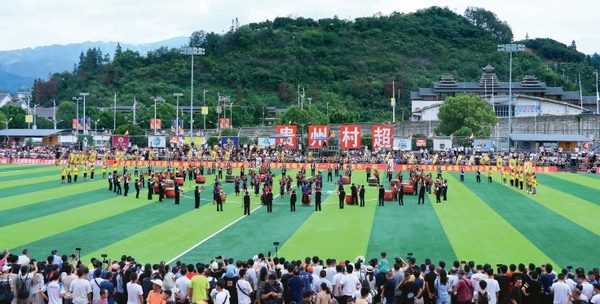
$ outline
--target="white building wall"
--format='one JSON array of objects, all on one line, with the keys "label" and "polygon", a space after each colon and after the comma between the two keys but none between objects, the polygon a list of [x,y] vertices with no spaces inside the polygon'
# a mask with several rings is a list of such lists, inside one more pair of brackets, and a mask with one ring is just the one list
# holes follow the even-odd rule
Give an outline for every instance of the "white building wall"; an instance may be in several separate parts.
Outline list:
[{"label": "white building wall", "polygon": [[[514,117],[533,117],[537,114],[538,116],[549,115],[553,116],[572,115],[577,115],[582,113],[581,108],[575,105],[565,104],[548,100],[517,96],[514,98],[515,110]],[[439,121],[437,115],[442,102],[440,101],[419,101],[417,102],[413,101],[413,112],[415,112],[415,108],[419,108],[421,121]],[[435,106],[424,109],[421,105],[430,106],[438,103],[440,105]],[[419,120],[415,114],[413,121]]]},{"label": "white building wall", "polygon": [[[568,104],[564,104],[560,102],[556,102],[540,99],[532,98],[516,97],[514,101],[515,103],[515,117],[532,117],[536,115],[536,109],[539,111],[538,116],[547,115],[558,116],[565,115],[577,115],[582,113],[581,108],[577,106]],[[518,111],[519,106],[524,106],[528,111]]]},{"label": "white building wall", "polygon": [[423,109],[424,108],[435,104],[442,103],[442,101],[429,101],[417,100],[413,100],[411,106],[411,111],[413,112],[417,112]]}]

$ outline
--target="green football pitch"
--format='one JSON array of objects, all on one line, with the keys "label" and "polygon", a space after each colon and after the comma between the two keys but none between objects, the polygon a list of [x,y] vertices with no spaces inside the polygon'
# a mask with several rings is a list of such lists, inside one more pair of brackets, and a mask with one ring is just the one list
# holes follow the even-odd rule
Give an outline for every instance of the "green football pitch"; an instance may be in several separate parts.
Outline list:
[{"label": "green football pitch", "polygon": [[[354,260],[357,256],[376,257],[384,250],[390,257],[403,256],[412,251],[420,264],[426,257],[436,261],[472,260],[478,263],[552,263],[561,267],[571,266],[597,267],[596,247],[600,242],[600,226],[597,219],[600,212],[600,176],[564,173],[539,175],[538,195],[532,196],[523,191],[501,185],[497,173],[493,184],[476,184],[474,175],[467,173],[465,183],[458,182],[458,173],[443,173],[449,182],[448,200],[436,205],[434,195],[427,195],[425,205],[417,205],[417,196],[405,195],[404,206],[388,201],[384,207],[377,207],[377,191],[367,186],[365,208],[349,206],[339,210],[335,184],[328,182],[323,187],[323,211],[315,212],[313,207],[303,207],[297,204],[297,212],[291,213],[289,209],[289,197],[275,197],[273,213],[266,213],[266,208],[260,205],[259,198],[252,195],[251,215],[244,218],[241,199],[233,194],[233,184],[223,184],[228,195],[223,212],[216,212],[210,192],[214,178],[209,175],[199,210],[193,207],[193,184],[187,181],[183,188],[186,192],[179,206],[170,198],[160,203],[156,194],[151,201],[147,199],[147,190],[143,188],[137,200],[132,186],[128,197],[118,196],[108,190],[108,184],[97,170],[95,180],[64,185],[60,184],[60,166],[4,165],[0,167],[0,246],[18,254],[24,248],[29,249],[32,257],[42,260],[55,248],[62,254],[72,254],[80,246],[84,262],[105,253],[114,260],[124,254],[134,256],[137,261],[155,263],[161,261],[206,262],[219,255],[236,259],[246,259],[258,253],[276,252],[272,242],[280,242],[277,255],[292,259],[302,259],[308,256]],[[363,185],[367,177],[364,172],[355,171],[351,181]]]}]

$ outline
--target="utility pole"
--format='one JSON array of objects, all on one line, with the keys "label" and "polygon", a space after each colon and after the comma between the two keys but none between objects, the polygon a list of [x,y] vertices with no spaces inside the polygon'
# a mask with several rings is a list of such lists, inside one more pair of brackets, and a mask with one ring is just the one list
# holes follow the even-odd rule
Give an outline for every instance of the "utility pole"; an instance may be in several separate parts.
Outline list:
[{"label": "utility pole", "polygon": [[595,71],[596,77],[596,96],[597,110],[596,114],[600,114],[600,97],[598,85],[599,83],[599,79],[598,70]]},{"label": "utility pole", "polygon": [[58,129],[57,128],[56,111],[56,101],[54,100],[52,100],[53,104],[53,116],[54,130]]},{"label": "utility pole", "polygon": [[172,95],[176,97],[176,137],[179,137],[179,97],[183,97],[183,93],[173,93],[174,94]]},{"label": "utility pole", "polygon": [[392,122],[394,123],[396,122],[395,115],[395,107],[396,103],[395,96],[395,80],[393,80],[393,95],[391,99],[392,110],[393,112]]},{"label": "utility pole", "polygon": [[579,85],[579,91],[580,103],[580,107],[583,112],[583,102],[582,89],[582,85],[581,76],[579,73],[578,77]]},{"label": "utility pole", "polygon": [[114,100],[113,113],[113,133],[115,129],[116,131],[116,107],[117,99],[117,95],[115,92],[114,96]]},{"label": "utility pole", "polygon": [[136,108],[137,102],[136,103],[136,98],[134,95],[133,111],[133,124],[136,124]]},{"label": "utility pole", "polygon": [[87,92],[83,93],[79,93],[81,94],[79,95],[83,97],[83,130],[83,134],[88,134],[87,129],[86,111],[86,96],[89,96],[89,93]]},{"label": "utility pole", "polygon": [[193,128],[193,101],[194,95],[193,91],[194,87],[193,74],[194,68],[194,55],[205,55],[205,49],[197,47],[183,46],[181,49],[181,54],[187,55],[191,55],[191,83],[190,106],[190,142],[193,146],[194,141]]},{"label": "utility pole", "polygon": [[[203,112],[203,132],[205,132],[206,128],[206,115],[208,114]],[[209,91],[205,89],[203,91],[203,107],[206,107],[206,93]]]},{"label": "utility pole", "polygon": [[83,99],[80,97],[72,97],[72,100],[76,101],[76,128],[75,128],[77,135],[79,132],[79,100]]},{"label": "utility pole", "polygon": [[509,94],[508,117],[508,148],[510,151],[510,138],[512,130],[512,109],[513,105],[512,86],[512,64],[513,52],[525,51],[525,46],[522,44],[502,44],[498,46],[498,51],[503,52],[510,52],[509,75]]}]

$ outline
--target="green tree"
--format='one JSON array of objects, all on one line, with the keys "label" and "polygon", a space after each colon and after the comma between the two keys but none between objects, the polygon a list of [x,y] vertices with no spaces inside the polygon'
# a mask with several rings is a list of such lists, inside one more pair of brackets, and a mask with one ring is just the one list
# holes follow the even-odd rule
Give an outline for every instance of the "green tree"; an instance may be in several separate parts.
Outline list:
[{"label": "green tree", "polygon": [[329,124],[329,117],[321,112],[314,106],[304,106],[304,110],[297,106],[293,106],[289,107],[287,111],[281,116],[280,121],[281,124],[302,124],[321,125],[325,125]]},{"label": "green tree", "polygon": [[481,28],[488,33],[494,38],[501,42],[506,43],[511,42],[513,38],[513,34],[511,29],[509,25],[504,21],[499,20],[496,14],[490,11],[486,10],[482,8],[474,7],[468,7],[464,14],[465,18],[471,22],[472,24]]},{"label": "green tree", "polygon": [[[4,113],[0,111],[0,129],[6,129],[6,125],[7,126],[5,122],[9,121],[8,120],[8,119]],[[9,122],[9,129],[10,127],[10,123],[13,123],[11,122],[13,121]]]},{"label": "green tree", "polygon": [[57,127],[61,129],[72,129],[72,120],[76,118],[76,103],[69,101],[59,102],[56,113]]},{"label": "green tree", "polygon": [[[1,106],[0,110],[4,115],[6,119],[12,119],[9,124],[9,128],[14,129],[22,129],[27,127],[27,123],[25,121],[25,116],[27,115],[27,111],[20,107],[13,105],[6,105],[2,107]],[[5,121],[7,120],[2,120]]]},{"label": "green tree", "polygon": [[477,137],[488,137],[491,133],[491,126],[495,125],[498,120],[490,103],[483,99],[473,94],[460,94],[453,97],[447,98],[439,109],[438,116],[440,123],[435,129],[436,134],[441,135],[469,136],[472,134]]},{"label": "green tree", "polygon": [[146,131],[137,125],[131,124],[125,124],[118,126],[114,133],[115,134],[123,134],[128,133],[131,143],[140,146],[146,146],[148,141],[147,138]]}]

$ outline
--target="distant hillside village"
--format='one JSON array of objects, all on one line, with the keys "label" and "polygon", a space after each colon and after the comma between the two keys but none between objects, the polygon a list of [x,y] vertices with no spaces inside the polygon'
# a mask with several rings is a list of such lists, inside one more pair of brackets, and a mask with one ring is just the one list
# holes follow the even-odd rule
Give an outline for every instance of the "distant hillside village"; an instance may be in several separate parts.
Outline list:
[{"label": "distant hillside village", "polygon": [[[419,89],[410,93],[411,101],[411,121],[433,121],[438,120],[437,115],[440,108],[446,98],[462,93],[473,93],[487,100],[493,105],[497,117],[509,117],[509,82],[500,82],[494,71],[494,67],[488,65],[483,68],[483,72],[478,82],[457,82],[453,76],[442,76],[440,81],[433,83],[433,87]],[[555,116],[563,116],[598,113],[598,96],[581,96],[580,91],[566,91],[561,87],[550,87],[533,75],[523,77],[520,82],[512,82],[512,93],[514,97],[512,112],[512,117]]]},{"label": "distant hillside village", "polygon": [[17,106],[26,110],[27,109],[28,101],[27,97],[32,95],[31,94],[30,92],[18,92],[14,94],[14,96],[9,93],[0,93],[0,107],[3,107],[8,105],[12,105]]}]

